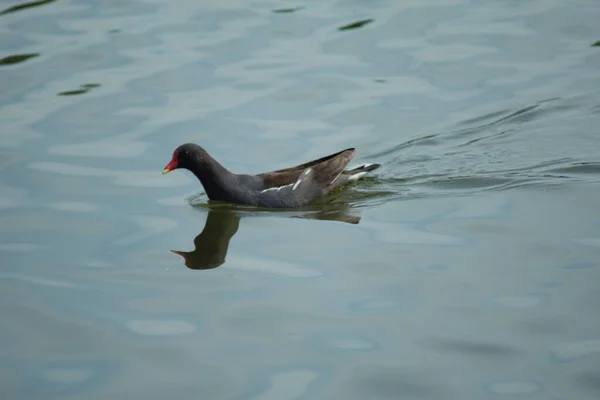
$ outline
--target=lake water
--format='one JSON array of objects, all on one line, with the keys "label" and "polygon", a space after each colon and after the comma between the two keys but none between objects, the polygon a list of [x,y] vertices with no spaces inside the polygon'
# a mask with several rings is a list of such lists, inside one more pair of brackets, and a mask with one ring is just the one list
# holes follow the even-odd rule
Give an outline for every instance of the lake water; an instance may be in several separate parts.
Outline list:
[{"label": "lake water", "polygon": [[[372,399],[600,399],[600,48],[591,45],[600,39],[598,0],[425,0],[325,1],[69,0],[28,2],[2,0],[0,16],[0,395],[1,399],[208,399],[213,400]],[[209,206],[200,184],[186,170],[160,175],[176,145],[196,141],[232,171],[255,173],[292,165],[356,146],[356,162],[377,162],[383,165],[371,178],[305,211],[270,212]]]}]

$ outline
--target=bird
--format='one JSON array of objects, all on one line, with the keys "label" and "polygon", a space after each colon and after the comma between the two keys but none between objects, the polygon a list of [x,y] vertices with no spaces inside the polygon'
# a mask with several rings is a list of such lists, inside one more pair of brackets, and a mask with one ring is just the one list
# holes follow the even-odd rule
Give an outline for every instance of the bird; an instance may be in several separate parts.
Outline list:
[{"label": "bird", "polygon": [[307,206],[312,202],[326,195],[336,188],[344,186],[361,178],[370,172],[380,167],[380,164],[364,164],[351,169],[345,169],[356,153],[355,148],[348,148],[330,155],[292,167],[254,175],[233,173],[224,167],[203,148],[194,142],[181,145],[174,150],[171,160],[166,165],[162,173],[166,174],[176,169],[187,169],[195,175],[202,185],[209,200],[265,208],[298,208]]}]

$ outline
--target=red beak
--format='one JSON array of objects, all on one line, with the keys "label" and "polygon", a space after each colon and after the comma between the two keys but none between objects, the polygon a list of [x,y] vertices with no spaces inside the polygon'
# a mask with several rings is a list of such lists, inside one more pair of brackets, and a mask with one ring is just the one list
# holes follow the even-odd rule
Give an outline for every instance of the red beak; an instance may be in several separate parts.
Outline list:
[{"label": "red beak", "polygon": [[172,159],[165,167],[162,173],[163,175],[177,168],[178,166],[177,160],[176,159]]}]

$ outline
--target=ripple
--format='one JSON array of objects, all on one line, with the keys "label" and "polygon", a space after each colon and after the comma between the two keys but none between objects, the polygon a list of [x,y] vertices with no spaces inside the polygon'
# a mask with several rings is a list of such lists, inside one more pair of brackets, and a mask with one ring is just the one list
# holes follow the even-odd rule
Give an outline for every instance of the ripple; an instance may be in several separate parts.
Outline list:
[{"label": "ripple", "polygon": [[195,326],[185,321],[169,320],[135,320],[127,322],[126,326],[128,329],[138,334],[148,336],[171,336],[187,334],[194,332],[198,329]]},{"label": "ripple", "polygon": [[450,268],[449,267],[444,265],[438,264],[433,264],[425,267],[427,270],[435,272],[441,272],[446,271]]},{"label": "ripple", "polygon": [[138,227],[137,232],[136,232],[116,240],[114,244],[121,245],[130,245],[153,236],[160,235],[174,228],[179,224],[175,221],[167,218],[144,216],[135,216],[128,219]]},{"label": "ripple", "polygon": [[348,392],[355,395],[351,398],[372,399],[427,399],[438,398],[442,399],[451,398],[457,398],[452,392],[451,387],[442,387],[435,378],[430,376],[430,371],[420,371],[420,374],[407,368],[401,368],[396,366],[380,365],[376,365],[369,367],[362,366],[353,371],[346,384]]},{"label": "ripple", "polygon": [[463,243],[463,239],[458,237],[430,232],[418,229],[409,224],[377,222],[372,220],[364,224],[368,226],[372,233],[374,240],[385,243],[409,244],[426,245],[441,245],[445,246],[452,245],[459,245]]},{"label": "ripple", "polygon": [[44,5],[57,1],[58,0],[38,0],[36,1],[26,2],[12,6],[1,11],[0,10],[0,15],[3,15],[19,11],[22,11],[27,9]]},{"label": "ripple", "polygon": [[510,202],[506,198],[485,196],[480,198],[471,198],[468,203],[459,203],[457,211],[451,212],[449,216],[455,218],[466,218],[507,219],[510,214]]},{"label": "ripple", "polygon": [[484,177],[470,176],[465,177],[452,177],[436,180],[432,180],[419,184],[422,186],[428,186],[436,188],[434,189],[451,190],[457,190],[485,188],[497,187],[502,186],[514,181],[514,179],[493,177],[488,176]]},{"label": "ripple", "polygon": [[587,263],[575,263],[564,266],[563,268],[569,270],[582,270],[591,269],[597,267],[598,265],[597,263],[589,262]]},{"label": "ripple", "polygon": [[138,141],[118,140],[112,140],[108,141],[105,140],[93,142],[74,144],[56,145],[48,147],[48,152],[52,154],[64,156],[84,157],[121,158],[125,158],[136,157],[144,153],[150,145],[147,143]]},{"label": "ripple", "polygon": [[583,386],[596,393],[600,394],[600,374],[596,371],[583,372],[583,373],[580,372],[576,375],[571,378],[577,384]]},{"label": "ripple", "polygon": [[439,25],[433,30],[432,34],[443,36],[454,35],[473,35],[477,37],[480,37],[484,35],[502,35],[522,37],[530,36],[535,34],[535,31],[517,22],[504,21],[500,22],[487,22],[485,23],[473,22],[458,24],[443,23]]},{"label": "ripple", "polygon": [[517,380],[508,380],[491,383],[487,386],[488,390],[493,393],[501,395],[509,395],[528,394],[542,391],[542,386],[538,383],[533,381]]},{"label": "ripple", "polygon": [[413,306],[416,296],[414,293],[404,290],[398,289],[391,293],[380,293],[374,296],[369,296],[359,300],[348,303],[346,307],[348,310],[356,312],[373,313],[383,312],[386,313],[391,311],[396,312],[404,312]]},{"label": "ripple", "polygon": [[83,266],[93,268],[101,268],[114,267],[114,264],[100,259],[90,258],[82,263]]},{"label": "ripple", "polygon": [[365,20],[361,20],[339,27],[338,30],[341,31],[353,30],[356,29],[361,28],[366,25],[371,23],[374,22],[374,19],[363,19]]},{"label": "ripple", "polygon": [[84,94],[91,90],[92,89],[100,87],[102,85],[95,83],[90,83],[86,84],[82,84],[78,89],[60,92],[56,95],[61,96],[71,96]]},{"label": "ripple", "polygon": [[28,199],[27,192],[23,189],[16,187],[8,186],[0,183],[0,192],[3,194],[0,197],[0,210],[21,207],[28,203]]},{"label": "ripple", "polygon": [[40,249],[44,249],[47,247],[38,244],[28,243],[12,243],[7,242],[3,243],[0,243],[0,250],[4,251],[19,252],[27,252]]},{"label": "ripple", "polygon": [[180,196],[175,196],[177,197],[172,197],[164,198],[157,200],[157,203],[162,205],[171,206],[182,206],[186,205],[186,201]]},{"label": "ripple", "polygon": [[574,242],[585,245],[589,246],[600,247],[600,238],[593,237],[591,238],[580,238],[574,239]]},{"label": "ripple", "polygon": [[0,273],[0,279],[18,280],[37,285],[53,287],[74,287],[74,284],[63,281],[54,280],[14,273]]},{"label": "ripple", "polygon": [[95,168],[55,162],[33,162],[29,164],[29,168],[39,171],[46,172],[56,173],[56,174],[72,176],[109,176],[116,175],[117,172],[99,168]]},{"label": "ripple", "polygon": [[316,343],[316,347],[320,349],[320,350],[331,351],[338,353],[370,352],[381,348],[381,345],[376,340],[359,335],[352,334],[348,335],[343,334],[332,337],[319,337],[315,339]]},{"label": "ripple", "polygon": [[559,335],[564,335],[571,325],[566,319],[569,317],[558,317],[554,315],[551,317],[539,317],[533,316],[516,323],[516,324],[522,332],[529,334],[541,335],[546,338],[553,336],[559,337]]},{"label": "ripple", "polygon": [[159,171],[123,171],[116,175],[114,183],[119,186],[140,187],[160,188],[185,186],[193,181],[187,175],[182,173],[178,174],[169,174],[169,177],[161,175]]},{"label": "ripple", "polygon": [[48,369],[42,372],[42,376],[44,380],[52,383],[65,384],[72,384],[81,383],[88,380],[93,376],[93,372],[87,369],[67,368],[55,368],[51,369]]},{"label": "ripple", "polygon": [[397,302],[386,300],[370,299],[366,299],[355,302],[349,304],[347,309],[356,310],[378,310],[394,308],[398,306]]},{"label": "ripple", "polygon": [[21,63],[33,58],[37,57],[41,54],[37,53],[32,53],[30,54],[17,54],[4,57],[4,58],[0,59],[0,66],[5,65],[11,65]]},{"label": "ripple", "polygon": [[285,8],[272,10],[273,13],[281,13],[279,14],[291,13],[299,11],[305,8],[303,7],[296,7],[294,8]]},{"label": "ripple", "polygon": [[577,163],[570,166],[556,168],[548,170],[548,172],[560,173],[565,174],[600,174],[600,163],[594,162],[583,162],[581,163]]},{"label": "ripple", "polygon": [[504,297],[496,298],[492,301],[505,307],[512,308],[531,308],[538,307],[541,303],[541,299],[537,297],[531,296],[525,296],[521,297]]},{"label": "ripple", "polygon": [[275,373],[270,375],[268,379],[269,380],[268,387],[262,392],[250,397],[243,397],[251,400],[289,400],[302,398],[309,389],[310,385],[319,377],[318,373],[314,371],[303,369],[297,369],[295,370]]},{"label": "ripple", "polygon": [[259,272],[264,272],[277,275],[286,276],[292,278],[313,278],[323,276],[322,272],[314,269],[298,266],[285,261],[272,260],[254,257],[232,254],[228,256],[228,265],[231,269],[252,271]]},{"label": "ripple", "polygon": [[491,46],[460,44],[450,44],[448,45],[429,46],[414,52],[414,56],[423,62],[447,62],[463,60],[488,54],[493,54],[499,51],[497,48]]},{"label": "ripple", "polygon": [[114,178],[114,183],[120,186],[143,187],[175,187],[184,185],[191,181],[183,174],[175,174],[167,178],[159,173],[160,171],[153,172],[149,171],[115,171],[99,168],[81,166],[70,164],[54,162],[33,162],[29,164],[29,168],[36,171],[52,173],[69,176],[78,176],[83,177],[87,176],[98,177],[110,177]]},{"label": "ripple", "polygon": [[449,340],[427,339],[423,341],[431,347],[435,348],[444,352],[449,353],[478,357],[514,357],[522,354],[522,351],[519,350],[507,345],[494,343],[481,342],[470,340]]},{"label": "ripple", "polygon": [[57,202],[49,204],[49,207],[53,208],[57,210],[73,212],[93,212],[98,210],[98,206],[94,204],[90,203],[80,202]]},{"label": "ripple", "polygon": [[378,347],[376,342],[372,340],[367,340],[360,338],[340,338],[330,343],[330,347],[346,351],[348,350],[353,351],[370,351]]},{"label": "ripple", "polygon": [[552,347],[552,352],[559,361],[572,361],[584,357],[597,354],[600,354],[600,339],[595,339],[591,340],[560,343]]},{"label": "ripple", "polygon": [[[408,95],[427,94],[432,94],[436,93],[438,89],[428,80],[410,75],[402,75],[398,74],[393,76],[385,76],[385,85],[382,85],[381,82],[373,82],[368,78],[364,78],[356,77],[347,79],[353,82],[363,90],[368,90],[372,96],[383,97],[388,97],[392,98],[402,94]],[[405,147],[409,144],[418,145],[420,142],[435,138],[437,135],[425,135],[416,139],[410,140],[396,147],[396,150],[400,148]],[[435,142],[430,141],[425,144],[435,144]],[[388,148],[385,153],[391,152]]]}]

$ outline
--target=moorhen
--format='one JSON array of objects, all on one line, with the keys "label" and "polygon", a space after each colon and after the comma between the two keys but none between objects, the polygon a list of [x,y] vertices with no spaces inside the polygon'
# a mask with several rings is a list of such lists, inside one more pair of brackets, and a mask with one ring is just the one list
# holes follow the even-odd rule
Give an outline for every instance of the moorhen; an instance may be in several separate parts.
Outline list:
[{"label": "moorhen", "polygon": [[302,207],[327,194],[336,188],[357,180],[380,166],[380,164],[365,164],[352,169],[344,169],[355,156],[355,148],[349,148],[322,158],[289,168],[254,175],[236,174],[229,171],[213,158],[199,145],[191,143],[181,145],[175,149],[171,161],[164,167],[163,174],[182,167],[192,172],[202,184],[209,199],[215,201],[270,208],[293,208]]}]

